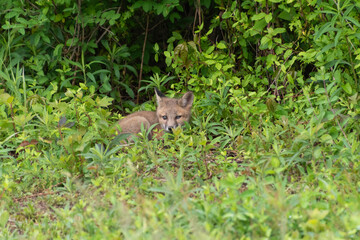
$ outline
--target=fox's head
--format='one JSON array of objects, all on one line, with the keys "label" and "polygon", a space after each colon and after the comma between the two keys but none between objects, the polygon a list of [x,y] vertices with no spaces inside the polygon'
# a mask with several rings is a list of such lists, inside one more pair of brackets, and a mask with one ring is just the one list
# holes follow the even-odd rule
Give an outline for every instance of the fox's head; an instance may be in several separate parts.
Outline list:
[{"label": "fox's head", "polygon": [[166,131],[171,131],[175,128],[182,125],[190,119],[191,115],[191,108],[193,103],[194,97],[193,92],[188,92],[183,95],[180,99],[170,98],[167,97],[155,87],[155,91],[157,100],[157,105],[158,105],[156,113],[160,124],[162,128]]}]

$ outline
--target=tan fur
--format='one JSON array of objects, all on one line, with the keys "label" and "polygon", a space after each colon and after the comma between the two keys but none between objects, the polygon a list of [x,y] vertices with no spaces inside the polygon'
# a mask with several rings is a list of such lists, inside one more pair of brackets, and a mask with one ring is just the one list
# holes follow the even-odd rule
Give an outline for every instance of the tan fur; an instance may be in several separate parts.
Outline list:
[{"label": "tan fur", "polygon": [[165,95],[159,91],[160,90],[155,89],[156,97],[158,106],[156,112],[152,111],[142,111],[133,113],[127,116],[119,121],[120,128],[122,129],[121,133],[127,133],[136,134],[141,132],[141,125],[143,125],[145,129],[149,129],[149,127],[155,124],[158,124],[153,130],[148,137],[151,139],[155,129],[158,133],[158,137],[162,135],[161,129],[170,132],[171,132],[173,128],[184,125],[184,123],[190,120],[191,114],[191,109],[194,97],[192,92],[187,92],[179,99],[165,97]]}]

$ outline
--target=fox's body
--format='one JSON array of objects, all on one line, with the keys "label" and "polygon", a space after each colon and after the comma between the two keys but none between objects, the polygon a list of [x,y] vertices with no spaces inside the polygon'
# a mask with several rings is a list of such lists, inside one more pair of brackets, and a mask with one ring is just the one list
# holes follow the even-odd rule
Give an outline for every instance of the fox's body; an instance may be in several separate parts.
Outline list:
[{"label": "fox's body", "polygon": [[[190,120],[191,114],[191,109],[194,97],[192,92],[188,92],[183,95],[180,99],[170,98],[166,97],[163,93],[156,89],[155,90],[157,101],[157,111],[142,111],[133,113],[120,120],[119,123],[121,129],[121,133],[125,133],[136,134],[141,132],[141,128],[142,124],[145,129],[149,129],[150,126],[157,124],[154,128],[161,132],[160,130],[162,129],[168,132],[170,132],[175,128],[182,125],[186,122]],[[152,136],[152,132],[149,137],[150,139]]]}]

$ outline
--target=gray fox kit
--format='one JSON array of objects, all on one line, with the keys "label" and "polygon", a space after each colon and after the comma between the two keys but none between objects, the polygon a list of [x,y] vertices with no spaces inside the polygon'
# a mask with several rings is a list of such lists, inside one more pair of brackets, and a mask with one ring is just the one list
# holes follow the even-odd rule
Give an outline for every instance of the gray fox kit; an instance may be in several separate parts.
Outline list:
[{"label": "gray fox kit", "polygon": [[145,129],[149,129],[153,124],[157,124],[153,129],[153,130],[148,137],[150,139],[152,138],[153,132],[156,128],[159,132],[157,136],[161,138],[162,134],[163,134],[161,130],[166,130],[164,131],[171,132],[175,128],[182,125],[190,119],[191,115],[191,110],[194,98],[193,92],[187,92],[180,99],[166,97],[165,95],[156,88],[155,89],[155,93],[157,101],[157,111],[142,111],[133,113],[129,115],[122,119],[118,122],[121,128],[121,133],[125,133],[136,134],[141,132],[141,124]]}]

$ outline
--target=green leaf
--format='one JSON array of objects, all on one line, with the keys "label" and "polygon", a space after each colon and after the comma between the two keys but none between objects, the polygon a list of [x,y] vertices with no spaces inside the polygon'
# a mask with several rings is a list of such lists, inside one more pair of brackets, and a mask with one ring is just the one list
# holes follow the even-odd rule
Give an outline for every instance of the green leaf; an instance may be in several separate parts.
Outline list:
[{"label": "green leaf", "polygon": [[292,75],[288,73],[287,76],[288,81],[292,84],[294,84],[294,81],[292,76],[290,76]]},{"label": "green leaf", "polygon": [[272,13],[268,14],[265,16],[265,20],[267,24],[268,23],[272,20]]},{"label": "green leaf", "polygon": [[177,45],[174,50],[174,54],[177,58],[178,56],[184,63],[187,59],[188,53],[188,48],[186,43],[184,42],[182,43]]},{"label": "green leaf", "polygon": [[267,43],[271,41],[271,37],[268,35],[264,35],[266,36],[262,37],[261,42],[262,49],[265,49]]},{"label": "green leaf", "polygon": [[12,97],[11,95],[6,101],[6,103],[11,104],[12,104],[12,103],[14,99],[13,95]]},{"label": "green leaf", "polygon": [[0,214],[0,227],[4,229],[9,219],[9,212],[5,210],[3,210]]},{"label": "green leaf", "polygon": [[294,8],[291,8],[290,11],[283,10],[278,16],[280,19],[283,19],[287,21],[292,21],[294,17],[295,13],[296,12],[292,9]]},{"label": "green leaf", "polygon": [[201,3],[201,5],[205,6],[208,10],[210,7],[210,3],[211,5],[212,0],[202,0]]},{"label": "green leaf", "polygon": [[270,161],[273,168],[276,168],[280,166],[280,161],[278,157],[273,156],[272,158],[271,156],[271,161]]},{"label": "green leaf", "polygon": [[56,15],[55,16],[54,22],[56,22],[54,23],[61,21],[63,19],[64,19],[62,14],[58,14]]},{"label": "green leaf", "polygon": [[43,33],[41,33],[41,37],[43,40],[45,42],[49,44],[50,44],[50,38],[46,35]]},{"label": "green leaf", "polygon": [[346,83],[346,84],[342,86],[343,90],[348,94],[351,95],[352,91],[352,88],[350,84],[348,83]]},{"label": "green leaf", "polygon": [[337,33],[335,37],[334,43],[336,44],[334,46],[336,47],[339,41],[339,39],[342,34],[343,30],[340,29]]},{"label": "green leaf", "polygon": [[173,31],[175,32],[172,32],[173,37],[177,40],[181,40],[182,38],[181,34],[179,32]]},{"label": "green leaf", "polygon": [[251,19],[251,20],[256,21],[262,19],[266,16],[266,13],[262,12],[261,13],[254,15]]},{"label": "green leaf", "polygon": [[19,30],[18,28],[19,33],[23,35],[25,35],[25,29],[24,28],[20,28]]},{"label": "green leaf", "polygon": [[152,10],[153,4],[151,1],[143,1],[142,7],[145,12],[148,12]]},{"label": "green leaf", "polygon": [[232,13],[228,11],[227,11],[223,13],[221,17],[224,19],[226,19],[230,17],[231,17]]},{"label": "green leaf", "polygon": [[286,29],[284,28],[275,28],[273,31],[272,35],[274,35],[274,36],[281,33],[285,33],[286,31]]},{"label": "green leaf", "polygon": [[121,82],[118,83],[121,85],[125,88],[125,90],[130,97],[133,98],[135,97],[135,95],[132,89],[127,85]]},{"label": "green leaf", "polygon": [[292,53],[292,50],[288,49],[288,51],[287,49],[284,55],[284,59],[288,59],[289,55],[290,57]]},{"label": "green leaf", "polygon": [[355,19],[349,16],[344,17],[345,19],[351,22],[356,25],[356,26],[360,28],[360,23]]},{"label": "green leaf", "polygon": [[73,46],[77,44],[78,42],[78,38],[74,37],[75,38],[69,38],[66,42],[66,46]]},{"label": "green leaf", "polygon": [[112,104],[113,99],[111,98],[106,97],[100,98],[98,97],[96,100],[96,102],[97,106],[102,107],[106,107]]},{"label": "green leaf", "polygon": [[228,47],[222,42],[221,42],[217,44],[217,48],[220,49],[225,49]]},{"label": "green leaf", "polygon": [[96,81],[94,75],[90,72],[86,72],[88,73],[86,74],[88,77],[92,82],[96,83]]},{"label": "green leaf", "polygon": [[101,85],[100,90],[101,93],[106,93],[111,91],[112,89],[112,88],[109,82],[107,81],[106,81]]},{"label": "green leaf", "polygon": [[276,58],[276,55],[273,54],[269,54],[266,58],[266,64],[267,68],[269,68],[273,65],[276,60],[277,56]]},{"label": "green leaf", "polygon": [[10,9],[12,10],[10,11],[5,15],[5,19],[9,19],[15,17],[15,16],[19,16],[21,14],[22,10],[19,8],[12,8],[14,9]]},{"label": "green leaf", "polygon": [[220,63],[216,63],[215,66],[217,70],[221,70],[222,66]]},{"label": "green leaf", "polygon": [[319,31],[317,31],[314,35],[314,40],[316,40],[320,37],[325,33],[332,31],[338,31],[339,29],[333,27],[333,23],[332,22],[328,22],[326,23],[321,27]]},{"label": "green leaf", "polygon": [[216,60],[206,60],[205,63],[209,65],[212,65],[216,63]]},{"label": "green leaf", "polygon": [[7,93],[3,93],[1,94],[0,95],[0,102],[8,104],[12,103],[12,101],[14,98],[10,95]]},{"label": "green leaf", "polygon": [[323,88],[319,88],[315,90],[315,94],[321,94],[325,93],[325,89]]},{"label": "green leaf", "polygon": [[252,27],[251,31],[252,29],[251,36],[257,35],[255,34],[260,34],[267,25],[266,21],[263,19],[259,20],[261,21],[256,21],[253,28]]}]

